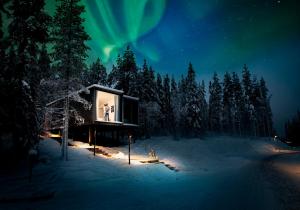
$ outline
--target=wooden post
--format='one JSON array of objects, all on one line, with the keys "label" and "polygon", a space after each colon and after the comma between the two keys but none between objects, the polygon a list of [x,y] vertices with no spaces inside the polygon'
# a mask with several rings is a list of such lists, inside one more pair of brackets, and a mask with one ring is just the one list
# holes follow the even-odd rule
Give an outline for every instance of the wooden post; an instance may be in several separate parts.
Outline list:
[{"label": "wooden post", "polygon": [[92,141],[93,135],[92,137],[93,134],[92,129],[89,125],[89,137],[88,141],[90,146],[92,145]]},{"label": "wooden post", "polygon": [[95,127],[94,132],[94,157],[96,153],[96,140],[97,132]]},{"label": "wooden post", "polygon": [[129,160],[128,164],[130,165],[131,163],[130,154],[131,150],[130,152],[131,146],[131,140],[132,136],[130,134],[128,137],[128,162]]}]

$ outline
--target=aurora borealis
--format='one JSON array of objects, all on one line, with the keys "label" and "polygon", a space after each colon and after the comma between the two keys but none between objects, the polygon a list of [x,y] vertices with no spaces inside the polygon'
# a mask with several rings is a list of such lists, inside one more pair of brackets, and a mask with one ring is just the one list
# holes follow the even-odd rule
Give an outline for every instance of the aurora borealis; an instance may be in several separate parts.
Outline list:
[{"label": "aurora borealis", "polygon": [[[89,42],[90,49],[91,48],[89,60],[92,61],[99,57],[105,63],[113,62],[119,52],[122,51],[127,44],[131,44],[135,49],[141,52],[143,51],[146,57],[152,60],[158,60],[156,54],[158,52],[151,51],[151,48],[145,49],[141,46],[139,46],[137,41],[144,35],[148,33],[157,26],[164,13],[166,5],[166,0],[152,1],[154,0],[102,0],[100,1],[86,0],[81,1],[85,6],[86,12],[84,16],[85,20],[85,28],[87,32],[93,39]],[[47,7],[53,14],[56,5],[49,1]]]},{"label": "aurora borealis", "polygon": [[[208,82],[214,72],[222,74],[226,71],[235,71],[240,72],[244,63],[259,77],[264,75],[272,96],[272,103],[275,125],[279,130],[283,122],[293,114],[300,106],[300,61],[299,57],[300,53],[300,1],[294,0],[200,0],[82,0],[86,10],[84,17],[86,19],[85,28],[92,38],[88,43],[91,49],[89,53],[89,62],[94,61],[98,56],[109,67],[114,62],[117,55],[130,43],[137,56],[137,60],[140,65],[145,57],[156,71],[169,74],[178,77],[186,72],[188,61],[192,62],[199,78]],[[55,7],[55,0],[47,0],[47,10],[53,14]]]}]

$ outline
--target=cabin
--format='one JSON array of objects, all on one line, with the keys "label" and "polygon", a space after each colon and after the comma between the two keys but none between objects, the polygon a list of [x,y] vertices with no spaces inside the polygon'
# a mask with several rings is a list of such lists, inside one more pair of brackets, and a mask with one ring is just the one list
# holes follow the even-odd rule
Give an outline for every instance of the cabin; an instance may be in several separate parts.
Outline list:
[{"label": "cabin", "polygon": [[[103,86],[96,84],[92,85],[73,93],[69,94],[70,117],[69,120],[69,138],[93,144],[96,138],[97,144],[106,145],[116,145],[120,143],[129,135],[135,135],[138,128],[138,105],[139,99],[131,96],[125,95],[123,91]],[[53,133],[60,134],[62,133],[63,125],[63,109],[65,101],[65,97],[59,99],[47,104],[47,110],[45,118],[45,129]]]}]

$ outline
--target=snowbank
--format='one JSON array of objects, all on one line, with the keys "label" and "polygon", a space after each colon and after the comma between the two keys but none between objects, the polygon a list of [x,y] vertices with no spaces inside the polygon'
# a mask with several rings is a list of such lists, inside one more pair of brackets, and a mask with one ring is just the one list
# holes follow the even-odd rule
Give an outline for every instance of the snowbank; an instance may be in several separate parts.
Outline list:
[{"label": "snowbank", "polygon": [[[28,182],[26,172],[20,173],[13,177],[1,176],[0,198],[17,198],[8,202],[0,202],[0,209],[98,209],[230,209],[277,209],[277,201],[272,190],[266,186],[259,162],[269,155],[278,152],[278,146],[269,140],[246,139],[223,137],[213,137],[205,139],[183,139],[176,141],[166,137],[160,137],[147,140],[139,141],[132,145],[132,151],[134,155],[147,155],[150,149],[154,149],[159,158],[165,164],[137,164],[127,165],[128,160],[98,156],[94,157],[93,153],[84,148],[76,147],[69,147],[69,161],[61,161],[60,156],[60,146],[58,142],[48,139],[40,142],[40,163],[34,168],[32,182]],[[122,153],[127,155],[127,147],[111,148],[111,151],[118,151],[117,155]],[[180,170],[170,170],[172,166]],[[46,195],[38,199],[36,195]]]}]

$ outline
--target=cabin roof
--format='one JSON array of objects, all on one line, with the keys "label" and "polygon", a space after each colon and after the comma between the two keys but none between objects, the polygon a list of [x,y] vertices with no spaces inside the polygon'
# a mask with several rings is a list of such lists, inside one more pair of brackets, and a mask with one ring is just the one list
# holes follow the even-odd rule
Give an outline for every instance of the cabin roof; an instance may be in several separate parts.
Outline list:
[{"label": "cabin roof", "polygon": [[[69,96],[71,96],[77,93],[80,93],[88,90],[92,88],[96,88],[95,89],[111,93],[118,94],[120,95],[124,93],[124,91],[115,89],[108,87],[97,84],[94,84],[89,86],[81,89],[80,90],[69,93]],[[46,104],[46,106],[49,106],[59,101],[64,99],[66,97],[62,97]],[[138,101],[139,99],[139,98],[126,95],[123,95],[123,97],[129,99]]]},{"label": "cabin roof", "polygon": [[91,85],[85,88],[87,89],[94,88],[96,89],[105,91],[118,94],[123,94],[124,92],[125,91],[115,89],[108,87],[97,84],[92,84],[94,85]]}]

